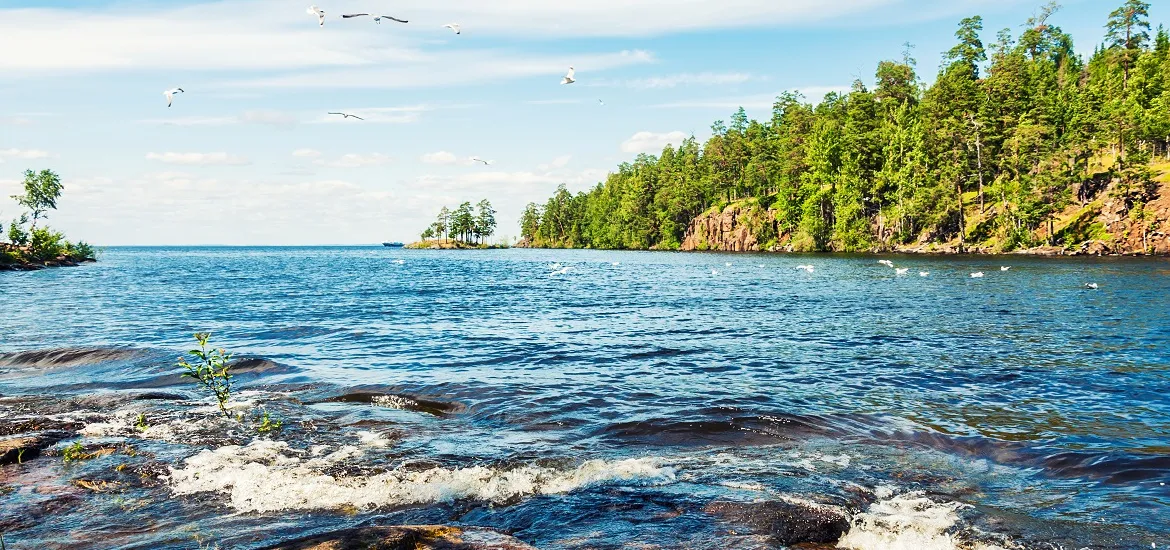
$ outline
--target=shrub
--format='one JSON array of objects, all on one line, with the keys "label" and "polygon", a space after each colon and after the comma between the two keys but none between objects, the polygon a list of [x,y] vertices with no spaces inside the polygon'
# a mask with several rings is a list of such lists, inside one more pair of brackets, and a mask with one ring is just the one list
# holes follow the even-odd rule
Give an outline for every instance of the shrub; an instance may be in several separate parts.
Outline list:
[{"label": "shrub", "polygon": [[199,345],[199,349],[193,349],[188,352],[194,362],[190,362],[186,358],[180,357],[177,364],[186,371],[181,375],[193,379],[213,394],[217,401],[220,410],[228,419],[232,418],[226,406],[231,394],[231,370],[232,366],[229,362],[232,356],[223,349],[208,349],[208,343],[211,333],[196,333],[194,337]]},{"label": "shrub", "polygon": [[257,433],[262,434],[266,434],[274,432],[279,432],[283,426],[283,421],[278,419],[271,418],[269,413],[266,411],[259,417],[256,429]]},{"label": "shrub", "polygon": [[85,452],[83,447],[80,442],[76,442],[65,448],[62,452],[63,461],[67,462],[71,462],[83,460],[86,460],[91,457]]},{"label": "shrub", "polygon": [[10,223],[8,231],[8,238],[11,243],[16,246],[27,246],[29,241],[29,233],[23,229],[23,224],[27,222],[27,216],[22,216],[20,220],[15,220]]},{"label": "shrub", "polygon": [[78,241],[80,242],[68,246],[68,254],[73,258],[77,260],[96,260],[97,253],[93,246],[83,241]]},{"label": "shrub", "polygon": [[43,261],[52,260],[66,254],[68,250],[68,244],[64,239],[64,235],[48,228],[36,228],[31,231],[29,242],[29,254],[32,260],[37,261]]}]

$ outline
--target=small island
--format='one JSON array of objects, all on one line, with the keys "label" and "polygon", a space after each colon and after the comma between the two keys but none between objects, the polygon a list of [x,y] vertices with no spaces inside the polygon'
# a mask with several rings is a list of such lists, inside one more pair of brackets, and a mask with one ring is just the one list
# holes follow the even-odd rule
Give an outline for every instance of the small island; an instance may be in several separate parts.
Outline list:
[{"label": "small island", "polygon": [[0,271],[27,271],[53,267],[77,266],[81,263],[96,261],[96,250],[84,241],[73,243],[67,240],[63,234],[45,226],[38,227],[38,222],[47,218],[48,213],[57,208],[57,202],[63,190],[60,177],[50,169],[37,172],[28,169],[24,175],[24,194],[12,197],[24,211],[7,225],[7,233],[0,232]]},{"label": "small island", "polygon": [[474,206],[469,202],[463,202],[455,211],[443,206],[434,222],[422,232],[420,241],[405,246],[409,249],[449,249],[453,250],[476,249],[495,249],[510,248],[506,242],[491,244],[486,240],[494,234],[497,226],[495,216],[496,212],[489,201],[484,199]]}]

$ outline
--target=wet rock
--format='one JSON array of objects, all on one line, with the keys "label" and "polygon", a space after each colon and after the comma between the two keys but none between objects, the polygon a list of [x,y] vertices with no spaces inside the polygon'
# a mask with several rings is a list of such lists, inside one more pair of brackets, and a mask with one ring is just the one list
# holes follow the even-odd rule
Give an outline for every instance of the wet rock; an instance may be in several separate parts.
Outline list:
[{"label": "wet rock", "polygon": [[26,418],[21,420],[5,421],[0,420],[0,436],[22,435],[37,432],[75,432],[80,429],[85,425],[83,422],[75,421],[65,421],[42,418]]},{"label": "wet rock", "polygon": [[295,368],[285,365],[273,361],[261,358],[245,358],[230,362],[232,375],[255,374],[255,375],[270,374],[284,374],[296,372]]},{"label": "wet rock", "polygon": [[263,550],[532,550],[536,548],[511,537],[491,530],[479,528],[461,528],[442,526],[396,526],[392,527],[369,527],[345,530],[302,538],[267,547]]},{"label": "wet rock", "polygon": [[72,435],[68,432],[44,432],[37,434],[31,434],[0,440],[0,465],[22,463],[38,457],[43,450]]},{"label": "wet rock", "polygon": [[156,392],[144,392],[134,396],[134,400],[139,401],[182,401],[188,398],[184,396],[176,393]]},{"label": "wet rock", "polygon": [[429,400],[407,395],[403,395],[369,392],[354,392],[326,399],[325,402],[367,403],[388,408],[426,413],[436,416],[443,416],[460,412],[465,410],[465,406],[459,403],[444,402]]},{"label": "wet rock", "polygon": [[128,360],[143,354],[143,350],[110,348],[64,348],[62,349],[39,350],[0,354],[0,367],[38,367],[42,368],[61,367],[74,367],[111,361]]},{"label": "wet rock", "polygon": [[720,517],[729,522],[747,526],[756,532],[768,536],[773,544],[788,545],[814,543],[835,543],[851,527],[845,511],[831,506],[785,501],[751,502],[715,501],[703,508],[706,513]]}]

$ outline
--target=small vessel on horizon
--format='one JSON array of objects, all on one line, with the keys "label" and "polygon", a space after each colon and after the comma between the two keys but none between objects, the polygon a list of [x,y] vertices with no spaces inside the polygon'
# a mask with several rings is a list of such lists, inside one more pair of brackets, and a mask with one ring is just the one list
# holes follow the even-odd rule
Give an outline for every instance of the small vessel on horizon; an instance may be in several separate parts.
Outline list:
[{"label": "small vessel on horizon", "polygon": [[392,248],[402,248],[404,247],[404,243],[400,242],[384,242],[381,244],[385,247]]}]

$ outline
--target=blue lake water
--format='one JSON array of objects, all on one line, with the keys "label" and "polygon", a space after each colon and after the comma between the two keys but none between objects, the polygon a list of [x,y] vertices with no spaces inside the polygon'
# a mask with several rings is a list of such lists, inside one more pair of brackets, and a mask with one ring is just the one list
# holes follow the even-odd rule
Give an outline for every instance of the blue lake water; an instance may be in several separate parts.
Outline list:
[{"label": "blue lake water", "polygon": [[[1170,260],[1087,258],[890,257],[905,276],[867,256],[740,255],[528,250],[459,252],[323,248],[112,248],[95,265],[0,275],[0,414],[8,423],[47,417],[86,445],[124,450],[75,465],[50,456],[0,469],[0,530],[10,548],[192,548],[206,542],[224,548],[257,548],[288,537],[367,524],[440,523],[495,527],[541,548],[772,548],[785,546],[760,518],[763,502],[792,502],[841,510],[852,524],[836,545],[845,548],[1145,548],[1170,541]],[[176,378],[173,363],[197,331],[211,331],[214,343],[260,365],[237,378],[237,412],[252,419],[261,409],[286,422],[282,432],[257,435],[248,422],[220,421],[195,386]],[[103,481],[102,491],[77,486],[78,479]],[[140,413],[150,427],[134,428]]]}]

